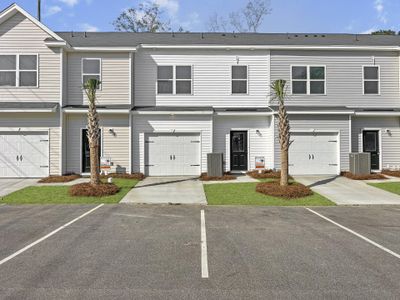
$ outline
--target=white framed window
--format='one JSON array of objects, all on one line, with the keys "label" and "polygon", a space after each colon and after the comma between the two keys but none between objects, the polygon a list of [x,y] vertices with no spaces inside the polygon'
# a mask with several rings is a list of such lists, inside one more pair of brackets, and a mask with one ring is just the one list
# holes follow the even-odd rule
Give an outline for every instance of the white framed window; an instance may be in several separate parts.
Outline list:
[{"label": "white framed window", "polygon": [[38,54],[14,54],[12,55],[0,55],[0,87],[38,87]]},{"label": "white framed window", "polygon": [[233,65],[231,69],[231,93],[234,94],[247,94],[248,92],[248,67],[245,65]]},{"label": "white framed window", "polygon": [[188,95],[192,94],[192,66],[177,65],[177,66],[166,65],[164,66],[157,66],[157,94],[183,94]]},{"label": "white framed window", "polygon": [[363,66],[363,94],[366,95],[379,95],[380,93],[380,67],[375,65],[371,65],[373,66]]},{"label": "white framed window", "polygon": [[314,66],[304,65],[302,66],[291,66],[291,71],[292,95],[326,95],[326,66]]},{"label": "white framed window", "polygon": [[82,58],[82,86],[90,79],[97,79],[100,83],[100,84],[97,89],[101,89],[102,84],[101,82],[102,80],[102,76],[101,63],[102,62],[101,58]]}]

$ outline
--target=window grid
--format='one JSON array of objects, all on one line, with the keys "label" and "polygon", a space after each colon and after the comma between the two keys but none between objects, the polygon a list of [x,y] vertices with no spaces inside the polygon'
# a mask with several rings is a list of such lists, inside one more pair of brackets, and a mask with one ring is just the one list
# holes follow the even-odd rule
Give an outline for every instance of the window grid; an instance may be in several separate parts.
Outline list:
[{"label": "window grid", "polygon": [[[102,59],[100,58],[82,58],[81,69],[82,67],[82,86],[85,84],[84,79],[85,76],[94,76],[92,77],[98,76],[100,84],[99,83],[98,89],[101,90],[102,88]],[[84,61],[86,61],[87,60],[98,61],[99,63],[99,73],[85,73],[84,70]]]},{"label": "window grid", "polygon": [[[22,88],[36,88],[38,87],[39,79],[38,68],[39,70],[38,54],[2,54],[0,57],[3,56],[15,56],[16,60],[15,69],[8,69],[0,70],[0,73],[12,72],[15,73],[15,84],[13,85],[0,85],[0,88],[7,88],[11,87]],[[25,69],[21,70],[20,67],[20,56],[35,56],[36,58],[36,69]],[[24,72],[35,72],[36,74],[36,81],[35,85],[21,85],[20,82],[20,74]]]},{"label": "window grid", "polygon": [[[233,65],[231,68],[231,94],[239,94],[243,95],[248,94],[248,66],[246,65]],[[233,69],[236,67],[245,67],[246,71],[246,78],[233,78]],[[246,91],[244,92],[234,92],[233,87],[234,82],[244,82],[245,84]]]},{"label": "window grid", "polygon": [[[292,65],[291,68],[291,79],[292,83],[291,90],[293,95],[326,95],[326,66],[320,65]],[[304,79],[294,79],[293,76],[293,68],[295,67],[301,67],[306,68],[306,78]],[[311,79],[311,71],[310,73],[311,68],[323,68],[324,70],[324,79]],[[324,82],[324,93],[312,93],[311,90],[311,83],[313,82]],[[306,89],[305,93],[294,93],[293,90],[293,82],[302,82],[306,83]]]},{"label": "window grid", "polygon": [[[380,95],[380,66],[374,65],[365,65],[361,68],[363,68],[363,88],[362,86],[363,91],[363,95]],[[365,69],[368,68],[376,68],[377,70],[377,79],[366,79],[365,76]],[[365,83],[367,82],[376,82],[377,84],[377,92],[370,92],[366,93],[365,87]]]},{"label": "window grid", "polygon": [[[172,78],[168,79],[164,78],[159,78],[157,73],[157,95],[193,95],[193,67],[190,65],[158,65],[158,67],[171,67],[172,69]],[[177,79],[176,76],[176,68],[178,68],[179,67],[190,67],[190,79]],[[190,82],[190,93],[177,93],[177,91],[176,86],[178,82]],[[158,83],[161,82],[172,82],[172,92],[170,93],[163,93],[159,92]]]}]

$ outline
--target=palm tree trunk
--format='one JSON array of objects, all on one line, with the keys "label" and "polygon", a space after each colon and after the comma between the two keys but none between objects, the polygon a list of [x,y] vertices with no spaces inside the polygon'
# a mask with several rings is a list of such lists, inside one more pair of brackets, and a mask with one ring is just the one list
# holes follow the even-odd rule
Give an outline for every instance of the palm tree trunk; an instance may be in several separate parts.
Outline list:
[{"label": "palm tree trunk", "polygon": [[282,102],[281,102],[279,106],[279,136],[281,148],[281,171],[280,186],[288,186],[288,176],[289,170],[288,153],[290,142],[290,130],[289,121],[286,109]]},{"label": "palm tree trunk", "polygon": [[87,132],[89,144],[90,152],[90,182],[92,185],[96,185],[100,184],[99,156],[99,142],[100,138],[99,119],[98,114],[96,108],[95,101],[89,101],[88,118],[88,128]]}]

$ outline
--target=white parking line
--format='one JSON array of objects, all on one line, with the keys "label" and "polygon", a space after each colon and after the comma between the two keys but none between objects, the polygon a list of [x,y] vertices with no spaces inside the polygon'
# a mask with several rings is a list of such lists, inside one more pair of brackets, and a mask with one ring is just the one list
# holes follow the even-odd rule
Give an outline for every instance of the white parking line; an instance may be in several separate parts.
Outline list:
[{"label": "white parking line", "polygon": [[206,234],[205,219],[205,215],[204,210],[201,210],[201,270],[202,278],[208,278],[209,276],[208,267],[207,248]]},{"label": "white parking line", "polygon": [[32,243],[19,250],[13,254],[7,257],[0,261],[0,265],[1,265],[21,254],[36,245],[50,237],[65,228],[79,220],[88,215],[99,208],[105,204],[101,204],[83,214],[69,222],[65,224],[53,231],[39,239]]},{"label": "white parking line", "polygon": [[356,236],[360,238],[378,248],[394,256],[395,257],[400,259],[400,254],[397,253],[377,243],[358,233],[334,221],[311,209],[309,208],[305,208],[309,211],[320,217],[325,220],[339,227]]}]

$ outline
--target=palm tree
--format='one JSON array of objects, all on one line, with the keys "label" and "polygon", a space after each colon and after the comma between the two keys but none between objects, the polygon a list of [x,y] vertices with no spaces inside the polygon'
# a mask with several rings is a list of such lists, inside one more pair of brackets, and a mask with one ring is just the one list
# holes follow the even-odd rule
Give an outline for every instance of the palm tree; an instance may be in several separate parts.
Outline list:
[{"label": "palm tree", "polygon": [[100,184],[99,153],[100,135],[99,120],[99,116],[97,112],[96,105],[96,93],[100,83],[97,79],[89,79],[84,85],[84,89],[88,99],[89,104],[88,111],[88,123],[87,136],[89,144],[90,152],[90,184],[95,185]]},{"label": "palm tree", "polygon": [[281,152],[281,167],[280,186],[288,186],[288,173],[289,165],[288,167],[289,158],[290,134],[290,128],[289,121],[285,105],[286,93],[286,80],[279,79],[272,82],[271,88],[274,94],[273,97],[274,99],[278,100],[279,106],[278,114],[279,124],[279,140]]}]

